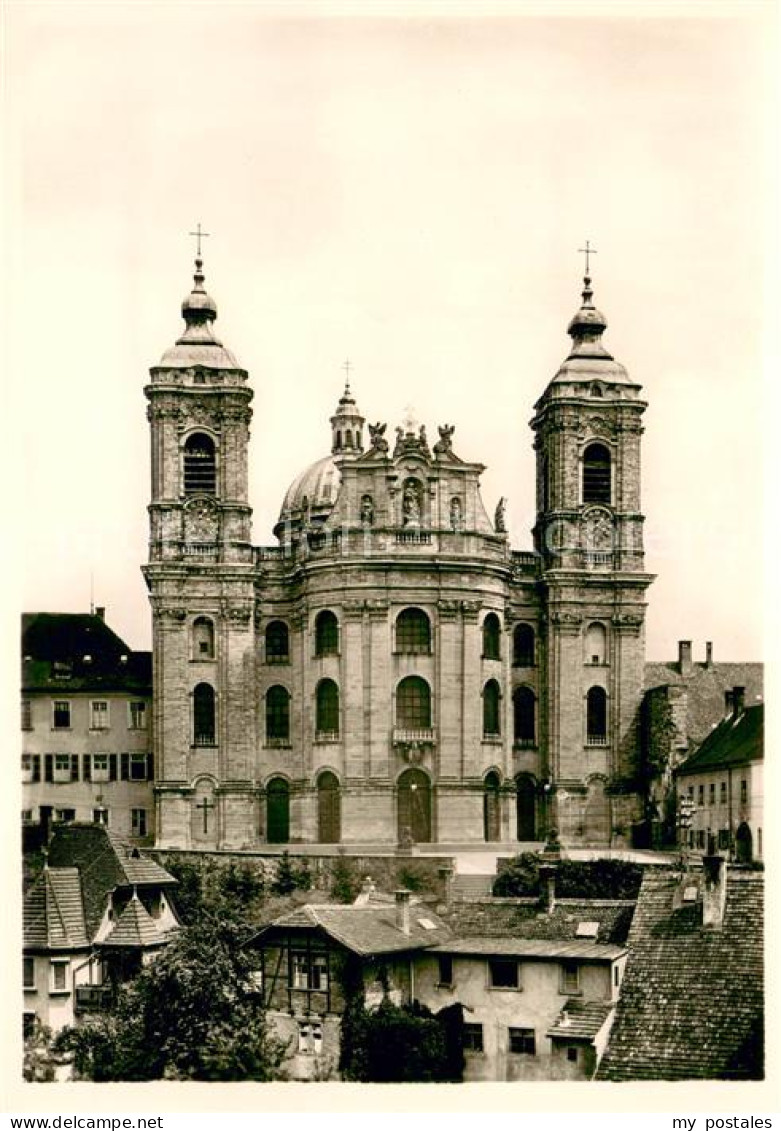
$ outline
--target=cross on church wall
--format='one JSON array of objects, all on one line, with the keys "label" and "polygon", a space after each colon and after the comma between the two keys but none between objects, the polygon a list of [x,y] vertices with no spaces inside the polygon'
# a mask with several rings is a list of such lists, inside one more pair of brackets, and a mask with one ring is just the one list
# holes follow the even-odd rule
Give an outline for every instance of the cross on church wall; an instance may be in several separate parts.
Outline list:
[{"label": "cross on church wall", "polygon": [[208,816],[209,810],[215,808],[215,805],[209,801],[205,796],[201,803],[196,804],[196,809],[203,811],[203,833],[208,834]]}]

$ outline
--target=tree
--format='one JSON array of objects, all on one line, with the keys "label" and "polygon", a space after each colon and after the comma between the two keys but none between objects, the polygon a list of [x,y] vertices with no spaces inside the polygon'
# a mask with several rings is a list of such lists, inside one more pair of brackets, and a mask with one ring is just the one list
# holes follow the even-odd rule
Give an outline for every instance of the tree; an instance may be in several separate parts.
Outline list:
[{"label": "tree", "polygon": [[57,1041],[57,1048],[72,1055],[77,1076],[95,1081],[194,1080],[270,1080],[280,1078],[280,1066],[286,1052],[285,1045],[270,1035],[253,981],[251,956],[240,949],[241,940],[246,937],[246,921],[223,910],[219,916],[205,915],[201,922],[187,927],[129,984],[121,988],[115,1010],[77,1028],[64,1030]]},{"label": "tree", "polygon": [[496,896],[536,896],[539,892],[539,869],[541,861],[539,854],[530,852],[526,852],[509,860],[501,862],[499,874],[493,885],[492,894]]},{"label": "tree", "polygon": [[24,1044],[23,1069],[23,1078],[29,1082],[51,1082],[55,1080],[57,1060],[53,1054],[52,1047],[52,1033],[50,1028],[42,1024],[40,1020],[36,1015],[31,1032],[25,1037]]}]

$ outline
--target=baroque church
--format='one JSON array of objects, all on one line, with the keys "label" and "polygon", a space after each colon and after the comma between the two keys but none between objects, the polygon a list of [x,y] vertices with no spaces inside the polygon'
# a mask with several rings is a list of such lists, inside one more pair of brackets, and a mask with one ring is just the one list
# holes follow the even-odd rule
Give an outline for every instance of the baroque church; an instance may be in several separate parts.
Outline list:
[{"label": "baroque church", "polygon": [[149,562],[143,568],[152,606],[157,846],[188,848],[258,848],[266,844],[392,846],[535,842],[553,833],[570,846],[622,843],[642,814],[639,719],[643,694],[645,593],[653,578],[644,570],[640,478],[641,390],[602,342],[607,320],[594,305],[591,279],[585,277],[582,303],[569,324],[570,352],[537,401],[531,423],[536,459],[536,515],[532,549],[517,552],[509,544],[501,502],[492,521],[480,496],[482,465],[460,458],[454,425],[440,424],[436,440],[408,420],[391,432],[383,422],[368,424],[348,384],[323,432],[324,454],[295,477],[282,501],[272,546],[253,545],[247,461],[253,395],[246,372],[216,334],[216,305],[205,289],[202,259],[197,258],[193,289],[183,302],[184,331],[151,372],[147,387],[152,469]]}]

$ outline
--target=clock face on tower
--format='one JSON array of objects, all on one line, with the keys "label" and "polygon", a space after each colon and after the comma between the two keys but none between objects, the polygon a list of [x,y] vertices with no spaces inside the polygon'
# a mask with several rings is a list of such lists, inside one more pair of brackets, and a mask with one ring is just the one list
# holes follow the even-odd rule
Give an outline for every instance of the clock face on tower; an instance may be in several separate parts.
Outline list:
[{"label": "clock face on tower", "polygon": [[613,549],[614,537],[614,525],[611,515],[605,510],[592,509],[584,514],[582,531],[583,549],[590,552],[608,552]]}]

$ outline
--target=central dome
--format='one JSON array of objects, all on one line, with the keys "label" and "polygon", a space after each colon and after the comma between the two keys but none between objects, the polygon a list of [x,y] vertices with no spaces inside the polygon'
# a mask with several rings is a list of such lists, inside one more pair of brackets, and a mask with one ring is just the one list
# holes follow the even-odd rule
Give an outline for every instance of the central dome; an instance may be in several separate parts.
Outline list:
[{"label": "central dome", "polygon": [[286,492],[274,532],[278,536],[286,524],[304,525],[311,521],[324,521],[331,512],[338,496],[341,480],[340,473],[331,454],[311,464],[295,478]]}]

